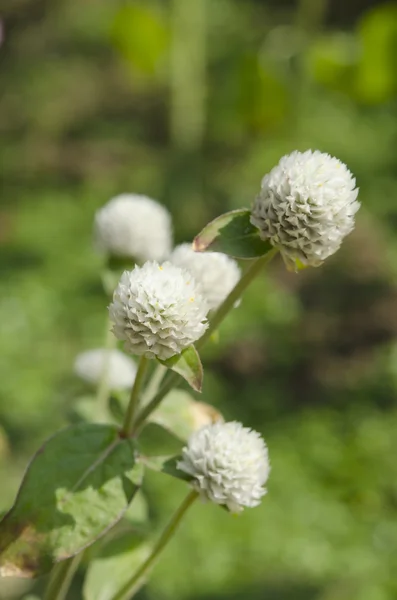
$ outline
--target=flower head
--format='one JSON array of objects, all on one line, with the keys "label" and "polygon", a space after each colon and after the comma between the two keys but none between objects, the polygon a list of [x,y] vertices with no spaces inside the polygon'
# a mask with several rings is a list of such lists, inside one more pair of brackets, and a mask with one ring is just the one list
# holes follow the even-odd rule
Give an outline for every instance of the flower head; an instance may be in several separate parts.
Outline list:
[{"label": "flower head", "polygon": [[189,270],[195,279],[208,303],[210,309],[216,309],[223,302],[240,278],[241,274],[236,261],[222,253],[214,252],[195,252],[192,248],[190,244],[181,244],[175,248],[170,257],[170,261],[174,264],[185,269]]},{"label": "flower head", "polygon": [[95,214],[94,235],[99,247],[103,250],[115,255],[134,258],[139,261],[154,260],[161,260],[170,253],[172,242],[172,233],[171,218],[166,208],[157,202],[143,195],[127,194],[122,194],[112,199]]},{"label": "flower head", "polygon": [[83,380],[91,384],[98,385],[105,371],[108,382],[109,388],[113,390],[130,388],[135,380],[136,370],[136,366],[132,359],[116,349],[110,350],[99,348],[80,353],[75,359],[74,368],[75,373]]},{"label": "flower head", "polygon": [[149,358],[157,357],[165,360],[179,353],[202,336],[208,325],[206,318],[208,306],[190,273],[168,262],[161,265],[155,262],[147,262],[141,267],[136,267],[131,271],[125,271],[122,276],[113,296],[113,301],[109,308],[110,318],[114,325],[113,332],[118,339],[125,341],[125,349],[133,354],[144,355]]},{"label": "flower head", "polygon": [[266,492],[264,485],[267,481],[270,469],[267,448],[260,434],[248,428],[237,422],[216,423],[202,428],[191,435],[187,445],[183,450],[182,460],[177,464],[178,468],[193,477],[193,484],[203,497],[221,505],[226,505],[231,512],[240,512],[245,507],[253,507],[259,505],[262,497]]},{"label": "flower head", "polygon": [[337,159],[327,154],[310,150],[303,153],[296,151],[282,158],[277,166],[272,169],[262,180],[261,190],[254,204],[251,217],[252,224],[259,228],[262,239],[269,240],[273,246],[279,247],[287,264],[295,265],[296,259],[307,266],[318,266],[329,256],[338,250],[344,237],[354,229],[354,216],[360,206],[357,200],[358,191],[355,179],[345,165]]}]

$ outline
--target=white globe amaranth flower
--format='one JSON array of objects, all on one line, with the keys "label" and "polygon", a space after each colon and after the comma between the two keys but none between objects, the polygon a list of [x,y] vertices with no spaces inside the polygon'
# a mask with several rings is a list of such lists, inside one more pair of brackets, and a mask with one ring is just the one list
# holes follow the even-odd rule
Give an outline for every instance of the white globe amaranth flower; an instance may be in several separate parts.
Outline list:
[{"label": "white globe amaranth flower", "polygon": [[147,262],[141,267],[136,266],[132,271],[125,271],[122,276],[113,296],[113,301],[109,308],[110,319],[113,323],[113,331],[116,337],[125,342],[125,350],[133,354],[165,360],[181,352],[201,337],[208,326],[206,316],[208,312],[208,305],[197,286],[193,277],[188,271],[166,262],[161,265],[155,262]]},{"label": "white globe amaranth flower", "polygon": [[171,217],[166,208],[154,200],[143,195],[131,194],[122,194],[112,199],[96,213],[94,224],[94,237],[99,248],[109,253],[117,256],[130,257],[143,262],[147,260],[161,260],[167,256],[171,250],[172,244],[172,226]]},{"label": "white globe amaranth flower", "polygon": [[74,367],[75,374],[88,383],[95,385],[99,385],[105,370],[109,388],[113,390],[130,388],[134,382],[137,368],[133,360],[118,350],[114,349],[110,350],[99,348],[86,351],[78,355],[75,360]]},{"label": "white globe amaranth flower", "polygon": [[260,434],[248,428],[237,422],[216,423],[202,428],[192,434],[187,445],[182,452],[182,460],[178,462],[177,467],[194,478],[192,484],[202,497],[210,500],[215,503],[227,506],[231,512],[241,512],[244,507],[254,507],[260,504],[261,498],[266,493],[265,484],[268,478],[270,470],[267,447]]},{"label": "white globe amaranth flower", "polygon": [[328,257],[338,251],[343,239],[354,229],[354,217],[360,206],[357,200],[358,190],[355,179],[344,163],[325,153],[309,150],[303,153],[296,151],[282,158],[277,166],[272,169],[262,180],[261,189],[252,209],[251,223],[259,229],[261,238],[270,241],[272,245],[279,248],[287,264],[294,266],[296,259],[306,266],[318,266]]},{"label": "white globe amaranth flower", "polygon": [[186,269],[191,272],[196,282],[200,287],[203,295],[206,299],[210,309],[216,309],[225,299],[239,280],[241,276],[241,272],[237,262],[223,253],[213,252],[195,252],[192,248],[190,244],[185,243],[176,247],[170,255],[170,260],[173,264]]}]

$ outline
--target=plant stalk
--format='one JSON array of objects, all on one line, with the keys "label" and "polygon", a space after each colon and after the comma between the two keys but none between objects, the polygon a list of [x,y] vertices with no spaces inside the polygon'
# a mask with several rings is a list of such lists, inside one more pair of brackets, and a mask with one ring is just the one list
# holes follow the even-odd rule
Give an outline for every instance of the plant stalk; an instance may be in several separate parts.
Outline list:
[{"label": "plant stalk", "polygon": [[156,562],[163,549],[174,535],[182,519],[189,508],[194,502],[198,498],[198,494],[195,490],[191,490],[175,513],[171,518],[149,556],[130,579],[111,600],[129,600],[140,588],[145,582],[149,572]]},{"label": "plant stalk", "polygon": [[278,250],[276,247],[269,251],[269,252],[253,261],[243,275],[218,309],[212,319],[208,328],[202,337],[197,341],[196,346],[197,349],[201,348],[208,340],[224,319],[228,313],[232,310],[236,302],[241,298],[242,294],[245,290],[260,272],[273,258],[277,254]]},{"label": "plant stalk", "polygon": [[145,376],[148,364],[148,360],[145,356],[141,356],[138,367],[134,383],[132,387],[129,404],[126,413],[123,427],[121,433],[122,436],[126,437],[130,437],[133,432],[136,415],[139,404],[140,394],[141,389]]},{"label": "plant stalk", "polygon": [[133,428],[132,435],[136,436],[141,429],[145,422],[147,418],[157,407],[161,402],[168,392],[173,388],[175,383],[180,376],[174,372],[169,371],[162,386],[155,396],[142,408],[137,417],[134,423]]},{"label": "plant stalk", "polygon": [[43,600],[64,600],[66,596],[75,573],[82,558],[83,554],[82,552],[73,557],[62,561],[60,563],[56,564],[51,573],[49,583]]},{"label": "plant stalk", "polygon": [[[272,259],[277,254],[278,249],[274,248],[264,255],[252,262],[244,274],[216,312],[206,332],[196,343],[196,348],[201,348],[208,340],[240,298],[242,294],[245,290],[260,272]],[[163,385],[153,399],[146,404],[139,413],[135,421],[132,434],[136,435],[142,427],[148,417],[157,407],[161,402],[165,396],[172,388],[178,376],[175,372],[168,373]]]}]

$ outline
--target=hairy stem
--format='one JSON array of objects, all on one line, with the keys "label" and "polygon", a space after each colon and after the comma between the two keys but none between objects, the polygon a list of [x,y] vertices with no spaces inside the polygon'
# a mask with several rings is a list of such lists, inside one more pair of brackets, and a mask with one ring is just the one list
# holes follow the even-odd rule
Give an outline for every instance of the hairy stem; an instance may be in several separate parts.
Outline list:
[{"label": "hairy stem", "polygon": [[150,555],[138,569],[128,582],[122,587],[112,600],[129,600],[140,588],[145,582],[147,576],[164,548],[173,536],[185,513],[197,498],[198,494],[195,490],[191,490],[170,520],[153,549]]}]

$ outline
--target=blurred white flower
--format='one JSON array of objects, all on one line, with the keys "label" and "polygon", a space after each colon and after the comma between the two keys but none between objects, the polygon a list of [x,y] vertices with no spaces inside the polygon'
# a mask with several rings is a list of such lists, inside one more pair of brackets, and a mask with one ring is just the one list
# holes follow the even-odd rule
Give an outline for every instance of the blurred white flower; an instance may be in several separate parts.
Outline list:
[{"label": "blurred white flower", "polygon": [[240,278],[241,274],[240,269],[236,261],[222,253],[214,252],[195,252],[192,248],[190,244],[185,243],[176,247],[171,254],[170,261],[174,264],[191,272],[197,284],[201,287],[201,291],[208,303],[210,309],[216,309],[223,302]]},{"label": "blurred white flower", "polygon": [[208,310],[208,306],[190,272],[166,262],[161,265],[155,262],[147,262],[141,267],[136,267],[131,271],[125,271],[122,276],[113,296],[113,301],[109,308],[110,318],[114,325],[113,332],[118,339],[125,341],[125,349],[133,354],[144,355],[149,358],[167,359],[179,353],[202,336],[208,325],[206,317]]},{"label": "blurred white flower", "polygon": [[172,246],[172,228],[171,217],[166,208],[157,202],[143,195],[129,194],[122,194],[112,199],[96,213],[94,225],[94,237],[99,248],[111,254],[127,257],[132,257],[138,261],[155,260],[161,260],[169,254]]},{"label": "blurred white flower", "polygon": [[74,365],[74,372],[83,380],[91,384],[98,385],[100,382],[105,369],[106,371],[109,388],[113,390],[130,388],[135,380],[136,370],[136,365],[132,359],[116,349],[110,350],[99,348],[82,352],[76,357]]},{"label": "blurred white flower", "polygon": [[337,159],[327,154],[310,150],[303,153],[296,151],[282,158],[277,166],[263,178],[260,192],[254,204],[251,217],[252,224],[259,228],[262,239],[270,241],[272,245],[279,248],[287,264],[294,266],[296,259],[306,266],[318,266],[329,256],[338,250],[344,237],[354,229],[354,216],[360,206],[357,200],[358,190],[355,179],[345,165]]},{"label": "blurred white flower", "polygon": [[199,491],[201,496],[221,505],[226,505],[231,512],[240,512],[245,507],[254,507],[260,504],[262,496],[266,493],[265,484],[268,478],[270,470],[267,447],[260,434],[237,422],[217,423],[202,428],[192,434],[182,454],[182,460],[178,462],[177,467],[193,477],[193,486]]}]

